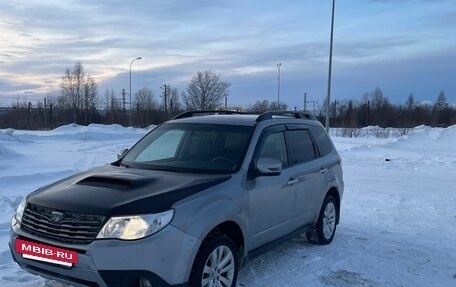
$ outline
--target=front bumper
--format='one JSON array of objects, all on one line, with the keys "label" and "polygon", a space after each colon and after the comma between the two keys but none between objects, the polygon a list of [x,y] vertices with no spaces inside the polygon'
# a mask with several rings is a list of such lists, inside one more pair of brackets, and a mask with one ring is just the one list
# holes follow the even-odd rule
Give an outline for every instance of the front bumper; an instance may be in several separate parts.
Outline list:
[{"label": "front bumper", "polygon": [[[199,241],[171,225],[166,227],[158,233],[143,239],[132,241],[110,240],[96,240],[87,245],[69,245],[37,237],[24,232],[20,229],[18,224],[13,225],[10,236],[10,247],[13,258],[22,268],[29,272],[40,276],[76,286],[96,286],[103,287],[138,286],[140,278],[146,278],[152,282],[152,286],[184,286],[188,279],[196,252],[200,243]],[[56,246],[73,250],[78,252],[78,263],[70,268],[24,258],[15,251],[15,242],[17,238],[35,241],[45,244]]]}]

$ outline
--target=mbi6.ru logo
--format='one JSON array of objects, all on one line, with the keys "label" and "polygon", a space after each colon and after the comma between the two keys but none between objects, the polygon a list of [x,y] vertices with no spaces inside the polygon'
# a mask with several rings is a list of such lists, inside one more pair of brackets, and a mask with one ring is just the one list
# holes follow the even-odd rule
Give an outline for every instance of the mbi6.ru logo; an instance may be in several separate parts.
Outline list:
[{"label": "mbi6.ru logo", "polygon": [[72,251],[54,247],[33,242],[17,239],[16,242],[16,252],[21,253],[24,258],[33,259],[41,261],[53,263],[62,265],[70,267],[74,264],[77,264],[77,252]]}]

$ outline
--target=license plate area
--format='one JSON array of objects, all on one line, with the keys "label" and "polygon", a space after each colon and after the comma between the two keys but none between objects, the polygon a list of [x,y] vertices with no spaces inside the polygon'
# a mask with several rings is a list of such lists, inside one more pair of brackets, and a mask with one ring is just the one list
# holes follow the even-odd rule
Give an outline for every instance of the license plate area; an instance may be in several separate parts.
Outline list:
[{"label": "license plate area", "polygon": [[21,239],[16,239],[15,248],[17,253],[21,253],[22,257],[27,259],[49,263],[67,267],[70,268],[78,262],[78,254],[77,252],[58,247],[48,245],[29,241]]}]

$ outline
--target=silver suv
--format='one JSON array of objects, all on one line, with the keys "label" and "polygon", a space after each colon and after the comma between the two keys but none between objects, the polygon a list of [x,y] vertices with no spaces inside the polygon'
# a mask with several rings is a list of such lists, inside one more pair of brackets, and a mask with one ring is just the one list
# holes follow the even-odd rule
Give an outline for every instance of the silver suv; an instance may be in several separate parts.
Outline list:
[{"label": "silver suv", "polygon": [[130,149],[119,156],[119,160],[106,166],[75,175],[39,189],[24,198],[12,220],[10,247],[14,260],[28,272],[76,286],[138,286],[142,287],[175,286],[235,286],[239,268],[249,259],[294,236],[305,233],[310,243],[327,244],[334,238],[343,192],[343,181],[340,157],[320,123],[312,115],[286,111],[269,112],[259,115],[248,115],[229,112],[206,112],[184,113],[159,126],[145,136]]}]

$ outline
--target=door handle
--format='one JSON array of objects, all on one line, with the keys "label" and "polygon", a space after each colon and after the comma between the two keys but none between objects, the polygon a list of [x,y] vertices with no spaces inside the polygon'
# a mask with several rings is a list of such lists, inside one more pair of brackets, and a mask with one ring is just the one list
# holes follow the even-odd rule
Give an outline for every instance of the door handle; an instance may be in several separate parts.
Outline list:
[{"label": "door handle", "polygon": [[298,183],[298,179],[292,177],[292,178],[289,179],[288,184],[288,185],[292,185]]},{"label": "door handle", "polygon": [[325,173],[329,170],[323,167],[320,169],[320,173],[324,174]]}]

